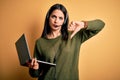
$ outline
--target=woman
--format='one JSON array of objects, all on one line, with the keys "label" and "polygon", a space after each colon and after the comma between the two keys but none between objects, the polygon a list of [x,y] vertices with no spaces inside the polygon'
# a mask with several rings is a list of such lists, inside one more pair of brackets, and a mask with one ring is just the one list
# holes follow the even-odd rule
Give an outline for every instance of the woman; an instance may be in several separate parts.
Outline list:
[{"label": "woman", "polygon": [[[38,77],[38,80],[79,80],[78,67],[78,63],[79,57],[80,47],[82,43],[96,34],[105,26],[104,22],[98,19],[90,21],[72,21],[68,26],[69,21],[69,17],[66,8],[61,4],[54,4],[49,10],[46,16],[44,27],[44,29],[41,37],[36,41],[35,48],[34,57],[29,65],[29,72],[32,77]],[[40,63],[37,62],[37,60],[47,61],[48,62],[55,63],[56,65],[57,66],[52,66]]]}]

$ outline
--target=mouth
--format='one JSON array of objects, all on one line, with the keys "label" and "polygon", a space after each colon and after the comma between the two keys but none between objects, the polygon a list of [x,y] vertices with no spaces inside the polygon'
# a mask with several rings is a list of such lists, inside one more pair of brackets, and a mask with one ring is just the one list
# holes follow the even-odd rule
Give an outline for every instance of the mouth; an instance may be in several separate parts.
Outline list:
[{"label": "mouth", "polygon": [[53,25],[55,28],[60,27],[59,25]]}]

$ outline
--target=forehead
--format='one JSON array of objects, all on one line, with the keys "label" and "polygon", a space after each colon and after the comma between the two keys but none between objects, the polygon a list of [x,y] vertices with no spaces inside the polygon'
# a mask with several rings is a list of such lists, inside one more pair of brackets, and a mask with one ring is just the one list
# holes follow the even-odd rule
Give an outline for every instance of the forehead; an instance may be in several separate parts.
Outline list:
[{"label": "forehead", "polygon": [[64,15],[62,11],[58,9],[54,10],[51,14],[52,15],[61,16],[59,17],[64,17]]}]

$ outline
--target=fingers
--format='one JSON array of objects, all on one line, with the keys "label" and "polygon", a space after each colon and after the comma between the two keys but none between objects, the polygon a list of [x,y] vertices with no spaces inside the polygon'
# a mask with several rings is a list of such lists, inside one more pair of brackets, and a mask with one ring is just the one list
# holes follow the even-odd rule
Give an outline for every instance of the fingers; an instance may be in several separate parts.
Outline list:
[{"label": "fingers", "polygon": [[74,31],[76,27],[75,24],[76,23],[72,21],[69,25],[68,27],[68,31]]},{"label": "fingers", "polygon": [[84,27],[84,22],[78,21],[72,21],[69,25],[69,29],[70,27],[74,27],[78,26],[82,28]]},{"label": "fingers", "polygon": [[32,65],[33,67],[34,59],[32,59],[31,63],[31,67]]},{"label": "fingers", "polygon": [[37,59],[35,57],[33,65],[37,66],[35,65],[39,64],[37,63]]},{"label": "fingers", "polygon": [[39,68],[39,65],[36,58],[33,58],[31,62],[28,67],[30,68],[37,69]]},{"label": "fingers", "polygon": [[83,28],[84,28],[84,22],[74,21],[73,21],[69,24],[68,29],[68,30],[74,32],[71,34],[71,38],[80,30]]}]

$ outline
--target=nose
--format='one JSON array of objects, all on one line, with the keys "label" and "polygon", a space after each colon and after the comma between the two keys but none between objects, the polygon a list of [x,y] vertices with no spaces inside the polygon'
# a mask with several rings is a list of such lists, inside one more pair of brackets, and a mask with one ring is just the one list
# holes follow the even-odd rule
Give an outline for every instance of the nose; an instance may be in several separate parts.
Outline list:
[{"label": "nose", "polygon": [[54,22],[57,23],[59,21],[57,17]]}]

